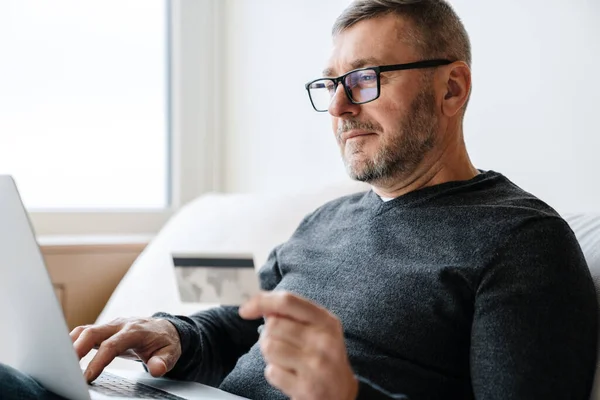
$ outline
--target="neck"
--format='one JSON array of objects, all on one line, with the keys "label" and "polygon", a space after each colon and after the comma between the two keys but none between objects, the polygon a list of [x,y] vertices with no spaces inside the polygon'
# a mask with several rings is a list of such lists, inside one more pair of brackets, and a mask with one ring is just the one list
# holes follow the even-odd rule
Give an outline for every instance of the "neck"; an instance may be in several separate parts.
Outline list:
[{"label": "neck", "polygon": [[473,165],[466,150],[462,133],[462,130],[453,135],[443,135],[446,137],[453,138],[453,140],[442,143],[427,154],[419,165],[413,170],[400,176],[390,178],[383,182],[372,183],[372,187],[375,193],[381,197],[390,198],[396,198],[416,190],[431,186],[453,181],[462,181],[471,179],[480,173]]}]

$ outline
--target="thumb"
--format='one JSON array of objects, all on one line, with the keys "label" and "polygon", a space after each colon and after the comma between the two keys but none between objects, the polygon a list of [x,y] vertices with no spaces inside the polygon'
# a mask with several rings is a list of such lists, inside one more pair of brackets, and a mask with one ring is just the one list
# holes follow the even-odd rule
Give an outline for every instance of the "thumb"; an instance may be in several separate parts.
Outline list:
[{"label": "thumb", "polygon": [[169,352],[168,347],[160,350],[154,353],[147,363],[148,370],[150,374],[154,377],[160,377],[164,375],[173,368],[175,363],[172,354]]}]

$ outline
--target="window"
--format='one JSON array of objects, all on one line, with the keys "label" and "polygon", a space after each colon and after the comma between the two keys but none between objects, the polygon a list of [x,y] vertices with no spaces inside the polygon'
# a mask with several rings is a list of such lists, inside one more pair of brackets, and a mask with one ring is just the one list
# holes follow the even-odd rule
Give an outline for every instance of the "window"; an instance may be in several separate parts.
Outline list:
[{"label": "window", "polygon": [[164,0],[5,0],[0,3],[0,50],[2,54],[0,65],[0,174],[9,174],[15,177],[25,204],[29,210],[143,210],[164,209],[170,206],[169,77],[168,3]]}]

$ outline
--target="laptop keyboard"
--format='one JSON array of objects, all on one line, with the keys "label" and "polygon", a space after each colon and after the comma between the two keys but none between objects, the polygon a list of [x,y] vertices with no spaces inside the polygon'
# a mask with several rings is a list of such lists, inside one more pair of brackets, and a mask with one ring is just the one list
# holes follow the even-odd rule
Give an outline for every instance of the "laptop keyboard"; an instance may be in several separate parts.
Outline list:
[{"label": "laptop keyboard", "polygon": [[89,384],[91,390],[95,391],[107,396],[143,399],[153,399],[184,400],[183,398],[141,383],[132,381],[122,377],[111,374],[107,372],[103,372],[93,383]]}]

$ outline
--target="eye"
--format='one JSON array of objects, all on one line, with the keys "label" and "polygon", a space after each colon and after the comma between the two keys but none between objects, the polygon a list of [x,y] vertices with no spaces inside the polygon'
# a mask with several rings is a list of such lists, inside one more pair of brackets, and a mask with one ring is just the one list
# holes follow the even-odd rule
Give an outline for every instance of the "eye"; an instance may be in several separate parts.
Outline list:
[{"label": "eye", "polygon": [[377,78],[376,74],[369,71],[363,74],[361,74],[357,83],[358,85],[365,86],[367,85],[370,86],[376,83],[377,79]]},{"label": "eye", "polygon": [[336,87],[332,81],[327,81],[327,83],[325,83],[325,88],[331,93],[335,92]]},{"label": "eye", "polygon": [[358,87],[362,88],[366,88],[375,87],[377,84],[377,75],[375,71],[369,70],[362,70],[350,74],[346,79],[346,83],[347,87],[352,88]]}]

